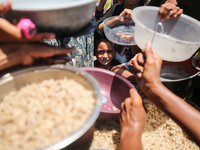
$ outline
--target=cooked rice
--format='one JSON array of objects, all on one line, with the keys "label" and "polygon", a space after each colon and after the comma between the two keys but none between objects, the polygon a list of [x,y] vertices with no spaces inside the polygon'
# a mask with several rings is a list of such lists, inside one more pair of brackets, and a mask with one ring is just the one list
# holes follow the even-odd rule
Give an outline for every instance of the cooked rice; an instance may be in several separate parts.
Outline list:
[{"label": "cooked rice", "polygon": [[59,141],[65,137],[71,134],[82,126],[86,122],[93,111],[95,102],[94,97],[94,93],[90,90],[87,89],[77,82],[71,79],[64,78],[66,79],[55,80],[51,79],[45,80],[40,83],[36,83],[28,85],[20,89],[20,91],[12,92],[4,98],[0,105],[0,150],[28,150],[35,149],[47,146]]},{"label": "cooked rice", "polygon": [[[143,149],[146,150],[172,150],[176,149],[181,150],[200,150],[200,148],[192,141],[191,137],[184,132],[177,124],[162,111],[155,105],[150,101],[148,99],[144,99],[144,104],[147,110],[147,117],[144,129],[142,136]],[[109,121],[102,121],[96,122],[96,129],[94,133],[94,138],[91,147],[94,148],[99,148],[99,147],[113,150],[117,150],[119,148],[120,136],[120,128],[119,121],[117,120],[111,120]]]}]

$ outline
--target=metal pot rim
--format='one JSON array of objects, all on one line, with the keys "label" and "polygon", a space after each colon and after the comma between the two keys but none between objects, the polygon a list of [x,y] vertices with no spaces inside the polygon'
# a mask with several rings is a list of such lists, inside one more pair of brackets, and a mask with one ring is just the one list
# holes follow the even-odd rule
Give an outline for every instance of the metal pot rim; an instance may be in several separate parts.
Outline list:
[{"label": "metal pot rim", "polygon": [[200,71],[199,71],[193,75],[190,76],[185,78],[177,79],[168,79],[160,77],[161,81],[164,82],[177,82],[186,80],[191,79],[199,75],[200,73]]},{"label": "metal pot rim", "polygon": [[13,80],[16,77],[26,73],[33,72],[56,70],[58,70],[65,71],[65,70],[73,72],[78,75],[80,75],[88,80],[94,88],[95,90],[95,97],[97,98],[94,109],[93,113],[91,115],[84,125],[78,130],[70,135],[66,137],[60,141],[49,146],[42,148],[38,149],[41,150],[54,150],[61,149],[68,146],[79,138],[90,128],[91,128],[97,119],[100,113],[101,107],[100,98],[101,100],[100,86],[96,79],[91,75],[87,72],[83,70],[69,66],[61,65],[59,65],[54,66],[44,66],[32,67],[9,73],[0,78],[0,85],[2,85],[9,81]]},{"label": "metal pot rim", "polygon": [[[40,7],[38,7],[38,4],[37,7],[32,7],[35,6],[37,5],[31,5],[31,4],[29,6],[29,3],[32,3],[34,4],[34,1],[32,1],[18,0],[15,2],[17,3],[13,2],[12,9],[14,11],[51,11],[65,9],[70,9],[76,7],[78,7],[90,4],[90,3],[94,3],[96,1],[94,0],[82,0],[76,1],[72,0],[70,1],[66,1],[66,3],[62,4],[57,3],[57,1],[55,1],[54,5],[47,7],[47,5],[40,5]],[[27,5],[23,6],[25,5],[20,5],[22,3],[27,3]],[[43,4],[43,1],[40,1],[40,3],[42,2]],[[21,3],[19,2],[21,1]],[[53,0],[52,2],[54,2]]]}]

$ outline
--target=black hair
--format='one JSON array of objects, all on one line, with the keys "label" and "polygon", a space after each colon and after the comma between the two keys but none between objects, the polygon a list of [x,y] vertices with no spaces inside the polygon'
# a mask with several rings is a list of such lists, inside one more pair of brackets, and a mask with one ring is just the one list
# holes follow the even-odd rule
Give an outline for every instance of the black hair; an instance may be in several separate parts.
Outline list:
[{"label": "black hair", "polygon": [[98,45],[103,41],[104,41],[108,42],[113,43],[107,39],[106,36],[97,32],[94,32],[94,56],[96,56],[96,52],[98,48]]},{"label": "black hair", "polygon": [[140,0],[139,5],[140,6],[144,6],[146,2],[146,0]]}]

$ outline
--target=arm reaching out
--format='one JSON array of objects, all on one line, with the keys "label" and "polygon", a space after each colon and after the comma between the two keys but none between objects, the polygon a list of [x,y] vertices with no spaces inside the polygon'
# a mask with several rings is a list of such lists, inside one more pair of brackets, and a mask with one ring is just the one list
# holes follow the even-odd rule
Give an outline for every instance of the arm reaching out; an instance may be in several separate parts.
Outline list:
[{"label": "arm reaching out", "polygon": [[178,124],[186,131],[190,133],[196,140],[198,145],[199,145],[200,141],[200,127],[199,129],[200,121],[200,112],[191,106],[181,98],[176,95],[166,88],[162,83],[160,79],[160,73],[162,61],[161,59],[151,46],[151,42],[148,42],[144,50],[143,51],[143,56],[142,58],[144,63],[143,65],[143,69],[142,76],[137,76],[138,80],[140,83],[140,89],[147,97],[149,99],[167,114]]}]

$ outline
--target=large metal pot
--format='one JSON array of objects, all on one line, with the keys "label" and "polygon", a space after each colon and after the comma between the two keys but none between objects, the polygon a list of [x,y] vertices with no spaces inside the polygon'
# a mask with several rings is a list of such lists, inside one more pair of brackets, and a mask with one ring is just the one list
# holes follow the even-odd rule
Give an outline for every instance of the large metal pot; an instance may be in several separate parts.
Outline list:
[{"label": "large metal pot", "polygon": [[88,150],[92,141],[93,137],[94,124],[98,117],[100,113],[101,106],[100,101],[101,96],[100,91],[100,87],[97,81],[93,76],[86,72],[85,71],[70,67],[68,67],[60,65],[61,66],[46,66],[34,67],[25,69],[4,75],[0,80],[0,101],[1,101],[3,97],[12,91],[19,90],[19,89],[27,84],[31,83],[35,83],[43,81],[45,79],[61,79],[65,77],[72,79],[73,79],[78,82],[85,86],[85,87],[94,91],[94,96],[96,100],[95,105],[94,111],[90,117],[87,121],[80,129],[69,136],[63,139],[59,142],[58,142],[40,150],[61,150],[59,149],[66,150]]},{"label": "large metal pot", "polygon": [[[36,25],[39,31],[45,31],[49,32],[62,33],[67,35],[71,35],[85,27],[90,21],[91,20],[93,16],[93,12],[95,11],[96,0],[43,0],[12,0],[12,11],[4,15],[5,18],[11,21],[14,19],[18,19],[22,18],[22,17],[31,19]],[[0,0],[0,3],[4,1],[5,0]]]},{"label": "large metal pot", "polygon": [[193,58],[191,58],[187,60],[182,62],[171,62],[163,61],[162,67],[161,70],[161,80],[164,85],[170,90],[174,93],[182,98],[191,98],[192,94],[193,94],[193,90],[196,84],[196,82],[200,73],[200,72],[197,65],[199,65],[199,63],[195,61],[195,64]]}]

